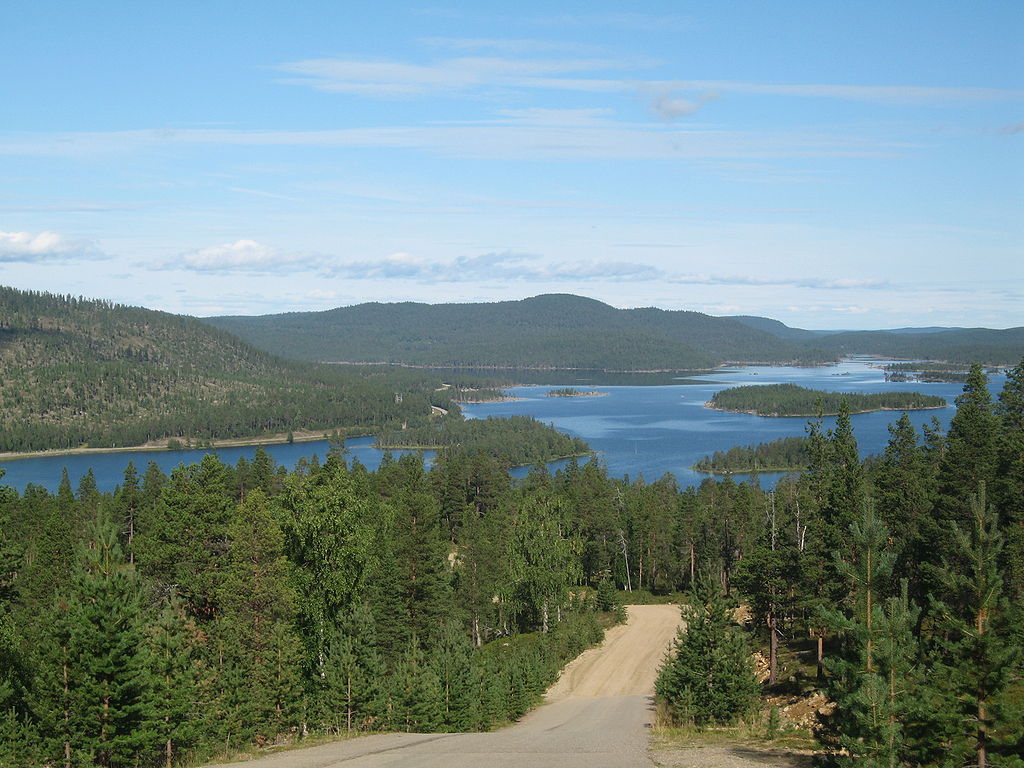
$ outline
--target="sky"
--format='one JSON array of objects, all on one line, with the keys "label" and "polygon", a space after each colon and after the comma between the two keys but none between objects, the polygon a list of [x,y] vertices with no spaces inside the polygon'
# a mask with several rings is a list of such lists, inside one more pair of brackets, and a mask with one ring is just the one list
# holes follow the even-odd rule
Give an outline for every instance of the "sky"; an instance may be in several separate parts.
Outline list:
[{"label": "sky", "polygon": [[6,0],[0,49],[0,284],[201,315],[319,310],[369,301],[478,302],[575,292],[620,307],[644,306],[772,317],[801,328],[1024,326],[1024,2],[935,0],[727,2],[487,2],[146,2]]}]

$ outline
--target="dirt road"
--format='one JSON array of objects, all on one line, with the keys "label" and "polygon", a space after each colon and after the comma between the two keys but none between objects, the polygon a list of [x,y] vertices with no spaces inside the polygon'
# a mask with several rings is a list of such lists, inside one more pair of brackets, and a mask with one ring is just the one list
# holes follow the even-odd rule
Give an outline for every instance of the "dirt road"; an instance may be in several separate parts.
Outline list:
[{"label": "dirt road", "polygon": [[603,644],[574,660],[546,696],[547,702],[512,726],[499,731],[475,734],[384,734],[271,755],[258,760],[233,764],[261,768],[508,768],[626,768],[654,766],[647,756],[647,732],[653,717],[650,704],[657,668],[673,637],[680,620],[679,608],[671,605],[628,606],[628,624],[610,629]]}]

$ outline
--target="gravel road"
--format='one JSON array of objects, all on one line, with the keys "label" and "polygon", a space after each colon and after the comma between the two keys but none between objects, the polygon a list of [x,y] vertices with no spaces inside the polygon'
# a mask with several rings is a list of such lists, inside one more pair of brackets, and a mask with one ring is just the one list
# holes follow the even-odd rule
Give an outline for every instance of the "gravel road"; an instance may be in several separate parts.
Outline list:
[{"label": "gravel road", "polygon": [[651,698],[658,665],[674,636],[681,619],[678,607],[670,605],[628,606],[628,623],[609,629],[601,646],[587,651],[567,666],[558,682],[547,692],[546,703],[510,727],[489,733],[457,734],[382,734],[276,754],[234,765],[258,768],[474,768],[648,768],[654,764],[647,755],[648,730],[652,722]]}]

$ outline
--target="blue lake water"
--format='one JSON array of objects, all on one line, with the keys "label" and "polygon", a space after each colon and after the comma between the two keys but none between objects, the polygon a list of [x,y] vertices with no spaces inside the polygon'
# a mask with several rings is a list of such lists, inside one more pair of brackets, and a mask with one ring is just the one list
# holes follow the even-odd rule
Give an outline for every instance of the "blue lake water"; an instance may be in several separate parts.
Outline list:
[{"label": "blue lake water", "polygon": [[[614,477],[643,475],[649,482],[671,472],[682,486],[698,484],[707,476],[688,468],[708,454],[737,445],[747,445],[805,433],[806,418],[770,418],[714,411],[703,406],[715,392],[727,387],[753,384],[794,383],[811,388],[848,392],[915,391],[945,397],[950,407],[909,413],[917,428],[937,417],[945,429],[954,413],[953,400],[963,390],[960,383],[885,382],[883,372],[858,359],[816,368],[748,367],[719,371],[701,377],[700,383],[648,386],[595,386],[607,396],[566,398],[545,395],[553,388],[576,384],[569,374],[551,373],[565,379],[552,381],[550,385],[518,387],[507,390],[521,400],[463,406],[468,417],[529,415],[588,442]],[[66,465],[73,487],[91,466],[101,490],[111,490],[121,481],[127,462],[133,460],[140,472],[153,460],[165,473],[182,463],[198,462],[206,450],[185,450],[40,457],[0,463],[7,472],[0,482],[21,490],[30,482],[55,490]],[[899,412],[883,411],[851,417],[862,456],[882,452],[889,438],[887,427],[899,418]],[[301,457],[326,456],[331,445],[325,441],[264,446],[277,462],[291,469]],[[371,437],[347,440],[348,454],[375,470],[382,453],[373,447]],[[255,447],[234,447],[215,451],[226,462],[235,463],[241,455],[251,460]],[[1005,376],[990,376],[990,386],[995,396],[1004,384]],[[781,475],[763,473],[758,480],[767,487]],[[834,426],[834,418],[825,418],[826,427]],[[526,468],[513,473],[524,476]],[[557,461],[552,469],[565,464]]]}]

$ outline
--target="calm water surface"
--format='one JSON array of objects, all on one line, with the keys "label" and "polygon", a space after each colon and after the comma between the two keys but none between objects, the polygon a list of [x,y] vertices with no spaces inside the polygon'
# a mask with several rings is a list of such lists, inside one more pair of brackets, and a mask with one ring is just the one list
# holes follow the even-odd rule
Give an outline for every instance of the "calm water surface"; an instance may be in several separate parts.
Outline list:
[{"label": "calm water surface", "polygon": [[[909,413],[917,428],[937,417],[944,428],[954,413],[953,400],[962,390],[962,384],[885,382],[883,372],[864,361],[848,361],[832,366],[811,368],[751,367],[720,371],[701,377],[699,383],[595,386],[607,396],[574,398],[546,397],[547,392],[560,386],[581,385],[569,374],[551,373],[565,378],[546,384],[509,389],[518,401],[463,406],[468,417],[529,415],[588,442],[613,476],[641,476],[650,481],[672,472],[682,486],[699,484],[705,476],[688,468],[708,453],[805,433],[806,418],[770,418],[713,411],[703,406],[715,392],[731,386],[790,382],[817,389],[866,393],[897,390],[916,391],[945,397],[950,407]],[[151,460],[167,473],[180,464],[198,461],[208,450],[189,450],[41,457],[3,463],[6,474],[0,482],[21,490],[31,482],[55,491],[64,467],[68,468],[73,487],[91,466],[101,490],[110,491],[120,482],[129,459],[142,472]],[[851,417],[862,455],[881,453],[889,437],[887,426],[899,418],[899,412],[883,411]],[[277,462],[291,469],[299,459],[316,454],[323,459],[331,446],[327,441],[264,446]],[[371,437],[347,440],[348,454],[375,470],[382,453],[373,447]],[[221,460],[234,464],[242,455],[251,460],[255,447],[217,448]],[[990,387],[996,395],[1006,379],[1002,376],[991,376]],[[762,485],[772,485],[781,475],[760,475]],[[834,418],[825,418],[826,427],[834,426]],[[553,470],[566,462],[555,462]],[[525,468],[513,474],[525,475]]]}]

